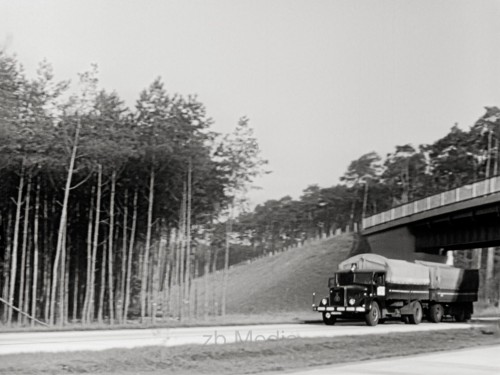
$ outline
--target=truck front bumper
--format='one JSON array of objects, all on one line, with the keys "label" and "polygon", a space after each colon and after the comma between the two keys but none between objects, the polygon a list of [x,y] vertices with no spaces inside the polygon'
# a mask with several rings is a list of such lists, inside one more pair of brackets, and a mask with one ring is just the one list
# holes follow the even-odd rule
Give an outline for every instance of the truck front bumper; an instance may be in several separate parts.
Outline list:
[{"label": "truck front bumper", "polygon": [[346,307],[342,306],[334,306],[336,307],[330,306],[314,306],[312,307],[313,311],[322,312],[329,312],[334,314],[332,315],[341,315],[346,312],[350,313],[357,312],[365,312],[367,311],[365,307],[355,306],[357,307],[351,306]]}]

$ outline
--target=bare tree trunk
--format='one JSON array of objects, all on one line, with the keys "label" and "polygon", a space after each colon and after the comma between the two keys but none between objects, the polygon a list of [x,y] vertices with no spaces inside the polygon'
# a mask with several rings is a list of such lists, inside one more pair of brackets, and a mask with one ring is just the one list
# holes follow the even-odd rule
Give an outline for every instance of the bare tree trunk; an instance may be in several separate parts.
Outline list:
[{"label": "bare tree trunk", "polygon": [[368,196],[369,186],[369,181],[367,180],[365,181],[364,192],[363,202],[362,213],[362,218],[365,218],[367,215],[366,211],[367,211]]},{"label": "bare tree trunk", "polygon": [[[23,235],[21,250],[20,283],[18,299],[18,305],[21,310],[26,312],[25,307],[24,297],[25,289],[25,278],[27,271],[26,263],[27,251],[28,230],[29,218],[30,203],[31,189],[31,179],[28,171],[27,182],[24,216]],[[21,316],[20,319],[23,324],[26,319],[26,316]]]},{"label": "bare tree trunk", "polygon": [[204,271],[204,310],[204,320],[208,319],[209,300],[209,296],[210,286],[209,284],[210,280],[210,276],[209,272],[211,253],[209,246],[206,250],[205,258]]},{"label": "bare tree trunk", "polygon": [[149,255],[151,243],[151,234],[152,226],[154,195],[155,175],[154,166],[154,162],[152,163],[150,174],[149,193],[148,202],[148,206],[147,227],[145,247],[144,251],[143,266],[143,271],[141,283],[141,320],[144,322],[146,311],[146,298],[148,278]]},{"label": "bare tree trunk", "polygon": [[161,244],[159,242],[157,246],[153,246],[153,250],[151,256],[151,267],[152,277],[151,284],[150,311],[152,318],[152,323],[155,324],[156,322],[157,309],[158,297],[159,277],[160,257],[160,252]]},{"label": "bare tree trunk", "polygon": [[106,280],[105,276],[106,266],[106,257],[108,249],[107,250],[107,245],[105,242],[103,246],[103,251],[101,261],[101,276],[100,285],[99,302],[97,318],[99,323],[102,324],[103,322],[103,313],[104,297]]},{"label": "bare tree trunk", "polygon": [[95,309],[96,305],[95,301],[96,285],[96,268],[97,254],[99,243],[99,237],[100,215],[101,208],[102,174],[102,165],[98,164],[98,169],[97,182],[95,214],[95,220],[93,234],[92,260],[91,265],[91,292],[89,302],[90,302],[89,315],[88,320],[91,321],[95,315]]},{"label": "bare tree trunk", "polygon": [[[190,302],[191,272],[191,209],[192,201],[191,203],[192,187],[192,170],[191,159],[189,162],[187,180],[186,207],[185,218],[186,226],[186,251],[185,282],[185,289],[184,294]],[[191,318],[191,313],[192,309],[189,302],[188,309],[188,317]]]},{"label": "bare tree trunk", "polygon": [[[32,294],[31,315],[36,318],[37,316],[37,299],[38,297],[37,292],[38,282],[39,252],[39,244],[38,240],[39,234],[39,221],[40,199],[40,180],[38,179],[36,184],[35,203],[34,221],[33,236],[33,275]],[[34,326],[35,321],[31,319],[31,325]]]},{"label": "bare tree trunk", "polygon": [[66,231],[65,232],[67,217],[67,210],[72,178],[76,156],[78,141],[81,127],[81,123],[78,119],[78,123],[76,129],[68,173],[66,183],[59,227],[57,244],[52,276],[50,312],[50,324],[53,325],[55,316],[55,306],[57,282],[59,259],[61,254],[63,242],[63,237]]},{"label": "bare tree trunk", "polygon": [[51,263],[49,258],[47,257],[44,261],[44,278],[43,278],[45,287],[41,288],[44,294],[44,320],[47,322],[51,321],[50,320],[50,303],[51,279],[52,281],[51,274]]},{"label": "bare tree trunk", "polygon": [[199,298],[198,294],[199,290],[198,285],[198,281],[199,273],[198,269],[199,265],[199,261],[198,258],[195,258],[194,263],[194,270],[193,275],[191,279],[192,285],[191,284],[192,305],[192,309],[190,309],[190,317],[194,317],[196,319],[198,318],[199,312]]},{"label": "bare tree trunk", "polygon": [[499,159],[499,139],[500,138],[496,137],[495,144],[495,150],[494,167],[493,176],[497,176],[498,174],[498,166],[499,162],[498,157]]},{"label": "bare tree trunk", "polygon": [[49,217],[48,198],[47,194],[44,194],[43,209],[43,233],[44,231],[43,240],[43,247],[45,255],[42,259],[43,259],[43,276],[42,280],[43,284],[41,290],[43,295],[44,301],[44,320],[49,323],[50,315],[50,302],[51,280],[51,258],[52,254],[50,242],[51,235],[48,233],[53,231],[49,231]]},{"label": "bare tree trunk", "polygon": [[[4,263],[3,272],[3,283],[2,298],[7,301],[9,300],[9,290],[10,280],[11,266],[10,261],[12,249],[11,235],[12,223],[12,214],[9,208],[7,216],[6,228],[5,249]],[[8,306],[4,305],[3,314],[3,321],[6,323],[10,309]]]},{"label": "bare tree trunk", "polygon": [[127,262],[127,271],[125,289],[125,298],[123,314],[123,320],[126,321],[128,314],[128,312],[130,301],[131,273],[132,273],[132,262],[134,245],[137,220],[137,209],[138,191],[136,187],[134,194],[133,203],[133,207],[132,226],[130,236],[128,253]]},{"label": "bare tree trunk", "polygon": [[217,283],[216,273],[217,269],[217,262],[219,250],[218,246],[214,249],[212,266],[213,286],[212,288],[213,294],[212,298],[213,302],[213,315],[216,316],[220,313],[218,311],[217,300],[218,302],[217,293],[217,289],[215,286]]},{"label": "bare tree trunk", "polygon": [[85,297],[82,312],[81,320],[83,324],[89,323],[90,315],[91,303],[92,295],[92,291],[94,287],[93,282],[93,275],[95,270],[93,266],[96,262],[93,262],[93,246],[92,242],[93,228],[93,209],[95,188],[92,186],[90,198],[90,202],[88,214],[87,237],[87,257],[86,276]]},{"label": "bare tree trunk", "polygon": [[221,308],[222,316],[225,317],[226,313],[226,308],[227,288],[228,278],[229,266],[229,262],[230,244],[229,237],[232,231],[233,205],[231,205],[230,214],[226,223],[226,231],[225,252],[225,256],[223,276],[223,282],[222,295]]},{"label": "bare tree trunk", "polygon": [[179,272],[180,270],[179,279],[179,318],[181,321],[184,317],[184,302],[186,295],[184,292],[184,279],[186,270],[185,269],[185,246],[186,224],[186,196],[187,192],[186,184],[184,184],[182,199],[181,208],[180,229],[179,233],[180,259]]},{"label": "bare tree trunk", "polygon": [[119,295],[116,313],[120,322],[123,323],[124,317],[123,311],[124,311],[125,285],[126,281],[127,263],[127,241],[128,211],[128,188],[125,192],[124,200],[123,221],[122,247],[121,262],[120,284]]},{"label": "bare tree trunk", "polygon": [[163,316],[164,318],[168,316],[169,315],[170,305],[170,300],[169,296],[170,292],[171,265],[171,258],[168,253],[165,257],[165,277],[163,281],[162,294],[162,310]]},{"label": "bare tree trunk", "polygon": [[72,318],[73,323],[77,320],[78,316],[78,308],[79,286],[79,258],[77,254],[75,254],[75,263],[74,282],[73,289]]},{"label": "bare tree trunk", "polygon": [[116,171],[114,170],[112,171],[111,182],[110,209],[109,237],[108,262],[108,285],[109,293],[108,297],[109,303],[109,314],[110,324],[114,324],[114,297],[113,262],[113,238],[115,221],[114,216],[115,195],[116,187]]},{"label": "bare tree trunk", "polygon": [[65,237],[64,249],[66,260],[64,271],[64,283],[62,303],[62,309],[61,309],[63,316],[62,320],[62,324],[64,325],[68,324],[69,312],[69,277],[70,257],[70,253],[67,249],[69,248],[66,245],[67,237]]},{"label": "bare tree trunk", "polygon": [[64,230],[64,234],[61,246],[61,270],[60,274],[59,297],[59,302],[58,306],[59,316],[59,325],[62,326],[65,324],[65,305],[66,283],[66,227]]},{"label": "bare tree trunk", "polygon": [[178,227],[175,231],[175,238],[171,242],[171,246],[173,246],[174,255],[175,259],[174,278],[174,282],[176,286],[177,296],[177,309],[176,309],[179,319],[180,317],[181,295],[181,273],[180,269],[181,267],[180,256],[181,252],[180,239],[180,231]]},{"label": "bare tree trunk", "polygon": [[[17,266],[17,255],[19,235],[19,229],[21,212],[22,198],[22,194],[24,186],[24,163],[21,168],[21,173],[18,188],[18,194],[16,204],[16,214],[14,226],[14,235],[12,248],[11,267],[10,283],[9,292],[9,300],[8,300],[11,305],[14,305],[14,297],[16,280]],[[7,323],[9,326],[12,322],[13,309],[9,307],[7,319]]]},{"label": "bare tree trunk", "polygon": [[[29,243],[26,250],[26,272],[25,276],[24,295],[22,308],[22,311],[28,313],[30,306],[30,293],[32,277],[32,270],[31,259],[32,247]],[[23,323],[26,323],[28,316],[23,316]],[[28,238],[30,237],[31,233],[30,229],[28,227]]]},{"label": "bare tree trunk", "polygon": [[153,311],[153,320],[156,321],[156,316],[158,309],[158,305],[161,304],[162,315],[165,316],[165,311],[164,306],[166,302],[164,298],[164,289],[166,275],[167,271],[166,264],[166,244],[167,242],[164,229],[163,222],[161,222],[157,227],[157,232],[159,235],[160,240],[158,242],[158,254],[157,258],[156,269],[154,273],[154,287],[153,294],[154,292]]},{"label": "bare tree trunk", "polygon": [[146,316],[150,317],[150,321],[155,321],[152,317],[152,308],[153,298],[154,270],[155,269],[154,265],[156,256],[156,252],[154,243],[152,243],[150,247],[150,251],[148,265],[148,276],[147,280],[146,299]]}]

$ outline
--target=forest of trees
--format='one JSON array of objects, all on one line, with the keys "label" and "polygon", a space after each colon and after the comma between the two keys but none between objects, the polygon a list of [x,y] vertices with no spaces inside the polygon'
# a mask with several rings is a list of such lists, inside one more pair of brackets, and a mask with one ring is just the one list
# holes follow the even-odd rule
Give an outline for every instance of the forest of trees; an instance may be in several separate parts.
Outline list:
[{"label": "forest of trees", "polygon": [[[454,126],[447,135],[430,145],[401,145],[384,158],[371,151],[352,162],[338,184],[331,187],[308,186],[298,200],[288,197],[259,204],[252,212],[242,212],[240,204],[249,185],[266,168],[247,118],[242,117],[231,134],[223,135],[215,133],[204,106],[196,97],[168,93],[161,79],[156,79],[139,94],[134,108],[128,108],[116,93],[99,89],[97,66],[79,75],[78,83],[56,82],[50,63],[41,62],[35,78],[28,78],[15,57],[0,52],[0,276],[0,323],[5,324],[34,324],[62,325],[72,322],[122,323],[133,317],[154,322],[158,314],[178,319],[189,317],[225,314],[225,294],[228,270],[231,265],[297,244],[307,239],[331,234],[339,228],[358,226],[362,218],[400,204],[499,173],[500,109],[491,106],[467,131]],[[219,274],[221,296],[210,295],[208,281],[195,282],[216,270]],[[198,287],[205,288],[204,301],[193,305]]]},{"label": "forest of trees", "polygon": [[[212,122],[197,97],[168,94],[160,78],[139,93],[134,109],[129,109],[115,92],[107,92],[99,88],[97,66],[82,74],[70,93],[70,82],[56,82],[50,63],[42,62],[34,79],[27,78],[16,58],[0,52],[0,273],[0,320],[7,325],[12,323],[62,325],[69,321],[123,323],[130,315],[155,318],[160,308],[164,313],[181,318],[193,312],[185,302],[191,298],[194,277],[202,274],[222,267],[225,275],[229,266],[229,244],[225,222],[230,222],[232,209],[249,182],[260,173],[264,163],[247,118],[241,118],[233,133],[223,136],[211,130]],[[224,313],[224,307],[217,301],[214,313]]]}]

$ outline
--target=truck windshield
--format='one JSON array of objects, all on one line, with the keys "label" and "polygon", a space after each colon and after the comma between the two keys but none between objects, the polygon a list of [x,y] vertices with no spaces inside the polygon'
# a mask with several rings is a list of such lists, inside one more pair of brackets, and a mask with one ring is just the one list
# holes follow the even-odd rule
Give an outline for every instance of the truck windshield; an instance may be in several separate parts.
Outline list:
[{"label": "truck windshield", "polygon": [[356,284],[368,285],[373,283],[373,273],[363,273],[349,272],[347,273],[338,273],[336,276],[337,285],[344,286]]}]

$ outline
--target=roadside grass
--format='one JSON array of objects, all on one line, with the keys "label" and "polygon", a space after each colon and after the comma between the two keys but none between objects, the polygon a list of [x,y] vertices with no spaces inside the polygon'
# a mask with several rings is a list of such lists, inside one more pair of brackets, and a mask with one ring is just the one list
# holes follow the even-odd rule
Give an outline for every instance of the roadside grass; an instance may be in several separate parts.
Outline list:
[{"label": "roadside grass", "polygon": [[229,314],[224,317],[220,316],[209,316],[207,320],[201,319],[189,319],[181,321],[177,319],[165,319],[157,318],[157,322],[154,324],[146,322],[142,324],[139,320],[130,320],[124,324],[93,323],[87,325],[83,325],[77,322],[66,325],[61,327],[57,326],[47,327],[41,326],[29,327],[31,326],[14,325],[10,327],[0,327],[0,335],[3,333],[28,332],[89,331],[100,330],[146,329],[165,328],[202,327],[218,326],[266,324],[295,324],[314,321],[321,321],[321,315],[311,310],[304,311],[286,311],[279,314],[273,313],[262,313],[249,315],[241,314]]},{"label": "roadside grass", "polygon": [[382,358],[420,354],[446,350],[454,350],[487,345],[500,344],[500,328],[498,324],[492,324],[487,326],[456,330],[339,337],[334,338],[298,339],[251,342],[223,345],[194,345],[174,347],[149,347],[130,349],[116,349],[99,352],[81,352],[7,355],[0,357],[0,373],[16,375],[49,374],[65,374],[84,373],[114,375],[125,374],[212,374],[248,374],[277,371],[281,371]]}]

